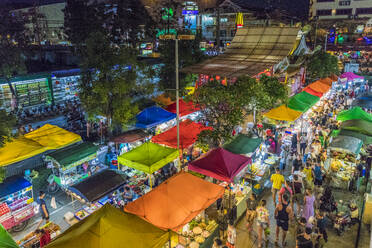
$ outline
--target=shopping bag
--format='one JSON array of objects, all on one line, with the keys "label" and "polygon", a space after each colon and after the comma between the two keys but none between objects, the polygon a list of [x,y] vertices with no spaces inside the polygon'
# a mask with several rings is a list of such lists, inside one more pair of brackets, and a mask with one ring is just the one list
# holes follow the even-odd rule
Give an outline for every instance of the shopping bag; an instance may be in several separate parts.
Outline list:
[{"label": "shopping bag", "polygon": [[51,204],[50,204],[53,209],[57,209],[57,207],[55,197],[52,197],[51,202]]}]

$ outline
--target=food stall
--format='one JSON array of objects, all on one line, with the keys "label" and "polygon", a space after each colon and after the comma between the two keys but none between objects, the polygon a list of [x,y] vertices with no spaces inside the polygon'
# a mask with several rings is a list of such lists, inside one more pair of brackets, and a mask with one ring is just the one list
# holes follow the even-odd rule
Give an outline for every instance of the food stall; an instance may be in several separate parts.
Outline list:
[{"label": "food stall", "polygon": [[175,122],[176,114],[167,111],[157,106],[154,106],[147,108],[140,112],[136,117],[137,120],[136,125],[137,128],[149,129],[154,130],[155,134],[161,133],[162,132],[172,127],[176,124]]},{"label": "food stall", "polygon": [[[194,120],[198,115],[200,108],[196,106],[190,101],[191,102],[186,102],[182,99],[180,99],[179,102],[179,111],[180,119],[183,120],[188,118]],[[176,105],[176,103],[171,103],[173,104],[168,105],[166,109],[168,111],[177,114]]]},{"label": "food stall", "polygon": [[48,188],[49,192],[53,193],[57,191],[59,187],[65,190],[71,185],[78,182],[83,180],[107,167],[101,164],[100,164],[97,158],[97,153],[98,147],[90,143],[81,143],[81,144],[70,146],[66,148],[58,150],[48,154],[45,158],[45,161],[48,162],[48,168],[52,168],[52,179]]},{"label": "food stall", "polygon": [[171,247],[189,247],[194,248],[203,247],[207,248],[212,247],[213,239],[218,233],[218,226],[214,220],[205,215],[205,210],[213,204],[217,199],[221,198],[225,191],[224,187],[211,183],[185,172],[180,172],[169,179],[147,194],[125,206],[124,210],[129,213],[136,215],[148,222],[164,230],[172,230],[178,234],[178,239],[172,239]]},{"label": "food stall", "polygon": [[21,231],[27,226],[29,219],[35,215],[34,208],[32,204],[34,200],[33,197],[32,185],[29,181],[22,177],[18,176],[15,176],[8,178],[2,183],[0,183],[0,223],[8,230],[12,229],[14,231]]},{"label": "food stall", "polygon": [[[20,239],[22,240],[17,241],[17,244],[22,248],[29,248],[40,247],[40,238],[39,234],[35,233],[35,231],[28,233],[24,238]],[[60,226],[52,222],[50,222],[39,228],[48,231],[51,237],[51,239],[53,239],[59,235],[61,234],[61,230]]]}]

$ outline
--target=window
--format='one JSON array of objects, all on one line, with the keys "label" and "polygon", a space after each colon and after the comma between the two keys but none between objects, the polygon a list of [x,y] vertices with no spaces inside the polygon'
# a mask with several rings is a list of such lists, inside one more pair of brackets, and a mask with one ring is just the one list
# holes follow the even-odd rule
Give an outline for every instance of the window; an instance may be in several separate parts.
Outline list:
[{"label": "window", "polygon": [[352,9],[350,8],[348,9],[337,9],[336,11],[336,15],[351,15],[352,13]]},{"label": "window", "polygon": [[372,8],[357,8],[356,11],[356,15],[363,14],[372,14]]},{"label": "window", "polygon": [[351,2],[352,1],[344,0],[343,1],[339,1],[339,6],[350,6]]},{"label": "window", "polygon": [[226,37],[227,33],[226,30],[220,30],[220,37]]},{"label": "window", "polygon": [[332,15],[332,10],[330,9],[319,9],[318,11],[317,9],[316,15],[319,16],[325,16]]},{"label": "window", "polygon": [[334,2],[336,0],[317,0],[317,2]]}]

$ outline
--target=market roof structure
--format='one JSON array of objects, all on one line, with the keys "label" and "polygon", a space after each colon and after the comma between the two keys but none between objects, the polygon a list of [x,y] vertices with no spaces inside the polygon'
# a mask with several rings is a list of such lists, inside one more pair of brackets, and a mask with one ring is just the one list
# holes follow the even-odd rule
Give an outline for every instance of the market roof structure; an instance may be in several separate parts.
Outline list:
[{"label": "market roof structure", "polygon": [[302,112],[291,109],[284,105],[282,105],[278,107],[273,109],[262,115],[264,116],[271,119],[275,120],[284,121],[294,121],[298,119],[302,114]]},{"label": "market roof structure", "polygon": [[306,88],[310,88],[314,90],[315,91],[319,92],[324,93],[328,92],[331,87],[331,86],[328,85],[319,80],[317,81],[316,81],[308,85]]},{"label": "market roof structure", "polygon": [[49,244],[45,248],[64,248],[68,247],[91,248],[101,248],[124,247],[153,248],[162,248],[170,238],[172,232],[159,229],[134,215],[126,213],[108,204],[106,204],[89,216],[70,227]]},{"label": "market roof structure", "polygon": [[11,140],[11,141],[6,143],[0,150],[0,167],[9,165],[32,157],[42,153],[49,150],[59,149],[67,146],[81,141],[81,137],[78,135],[55,126],[47,124],[42,127],[23,136],[20,136]]},{"label": "market roof structure", "polygon": [[223,146],[225,147],[223,148],[235,154],[249,154],[255,152],[262,142],[262,139],[257,137],[258,138],[251,138],[244,134],[240,134],[229,143]]},{"label": "market roof structure", "polygon": [[123,154],[118,157],[118,162],[122,165],[130,167],[146,173],[151,174],[174,160],[179,157],[179,152],[175,149],[166,147],[156,144],[149,142],[147,142],[136,148],[128,152]]},{"label": "market roof structure", "polygon": [[156,106],[155,106],[150,107],[145,109],[136,116],[137,121],[136,126],[140,128],[151,128],[176,118],[176,114],[167,111],[161,108]]},{"label": "market roof structure", "polygon": [[294,27],[259,27],[239,28],[231,44],[223,54],[215,57],[204,62],[184,68],[182,71],[196,74],[217,75],[230,78],[237,77],[244,75],[248,75],[253,76],[277,64],[287,57],[294,48],[299,29]]},{"label": "market roof structure", "polygon": [[138,141],[143,140],[150,136],[147,132],[142,129],[133,129],[135,130],[130,130],[125,132],[118,136],[111,139],[112,142],[117,143],[130,143]]},{"label": "market roof structure", "polygon": [[357,132],[349,130],[342,129],[341,131],[340,129],[339,135],[345,136],[349,136],[357,138],[363,141],[363,143],[367,145],[372,144],[372,136],[370,136]]},{"label": "market roof structure", "polygon": [[[209,127],[205,127],[204,125],[196,123],[188,119],[187,120],[180,122],[179,129],[180,127],[180,148],[182,149],[187,148],[194,144],[196,141],[200,132],[204,130],[213,129]],[[173,148],[177,148],[177,128],[176,126],[166,131],[153,137],[152,138],[152,142],[162,144]]]},{"label": "market roof structure", "polygon": [[303,91],[315,96],[319,97],[320,99],[323,95],[323,93],[319,92],[318,92],[309,87],[305,87],[303,90]]},{"label": "market roof structure", "polygon": [[207,208],[223,195],[225,190],[224,187],[211,183],[185,172],[180,172],[167,180],[151,191],[138,199],[130,203],[125,206],[125,211],[136,215],[150,223],[162,229],[178,231],[186,224],[190,222],[194,218],[202,211]]},{"label": "market roof structure", "polygon": [[[179,112],[180,116],[185,116],[200,110],[200,108],[196,106],[191,102],[186,102],[182,99],[180,99],[179,102]],[[166,109],[168,111],[176,114],[176,103],[171,103],[173,104],[168,105]]]},{"label": "market roof structure", "polygon": [[67,148],[55,151],[47,155],[45,159],[47,161],[51,161],[57,164],[62,170],[66,170],[75,166],[79,165],[83,163],[91,160],[95,158],[97,154],[98,146],[91,144],[93,143],[82,143],[77,145],[71,146]]},{"label": "market roof structure", "polygon": [[126,182],[122,176],[115,171],[107,169],[88,177],[88,178],[69,187],[68,189],[78,195],[83,199],[88,202],[92,203],[102,198],[112,192],[123,186]]},{"label": "market roof structure", "polygon": [[15,242],[11,236],[4,227],[0,224],[0,247],[3,248],[19,248],[19,247],[16,242]]},{"label": "market roof structure", "polygon": [[24,178],[20,176],[14,176],[12,177],[7,178],[1,183],[0,184],[0,198],[4,197],[17,192],[21,190],[25,189],[33,185],[30,182]]},{"label": "market roof structure", "polygon": [[351,120],[345,121],[341,123],[341,129],[349,130],[359,132],[367,135],[372,136],[372,125],[370,122],[363,120],[357,119],[359,120]]},{"label": "market roof structure", "polygon": [[332,77],[323,78],[319,80],[320,82],[331,87],[332,87],[333,82],[337,81],[337,78],[336,80],[332,79],[335,77],[330,76]]},{"label": "market roof structure", "polygon": [[[372,122],[372,115],[366,112],[361,108],[357,106],[358,107],[354,107],[351,109],[342,111],[342,112],[337,115],[337,120],[340,121],[344,121],[356,119],[361,119],[370,122]],[[371,124],[372,126],[372,123]]]},{"label": "market roof structure", "polygon": [[189,163],[188,169],[219,180],[228,182],[232,182],[237,174],[249,164],[251,163],[251,159],[245,156],[237,154],[232,153],[222,148],[216,148],[203,155],[199,158]]},{"label": "market roof structure", "polygon": [[364,79],[364,77],[362,76],[357,75],[351,72],[346,72],[341,75],[340,76],[341,79],[346,79],[347,81],[351,81],[355,79]]},{"label": "market roof structure", "polygon": [[317,102],[318,102],[320,98],[316,96],[310,94],[306,92],[302,91],[301,93],[295,95],[289,99],[288,103],[288,107],[291,109],[298,111],[305,112],[310,108]]},{"label": "market roof structure", "polygon": [[361,140],[357,138],[348,136],[339,135],[336,137],[334,137],[329,147],[330,147],[331,150],[343,152],[352,153],[356,155],[359,154],[361,148],[363,144],[362,140]]}]

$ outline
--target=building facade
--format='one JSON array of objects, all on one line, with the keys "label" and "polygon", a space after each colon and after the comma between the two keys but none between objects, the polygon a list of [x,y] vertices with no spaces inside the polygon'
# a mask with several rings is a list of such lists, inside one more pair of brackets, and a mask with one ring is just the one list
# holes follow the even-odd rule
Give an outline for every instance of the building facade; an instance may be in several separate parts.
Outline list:
[{"label": "building facade", "polygon": [[313,18],[317,17],[320,20],[343,19],[367,19],[372,18],[372,0],[312,0],[310,8],[310,17]]}]

